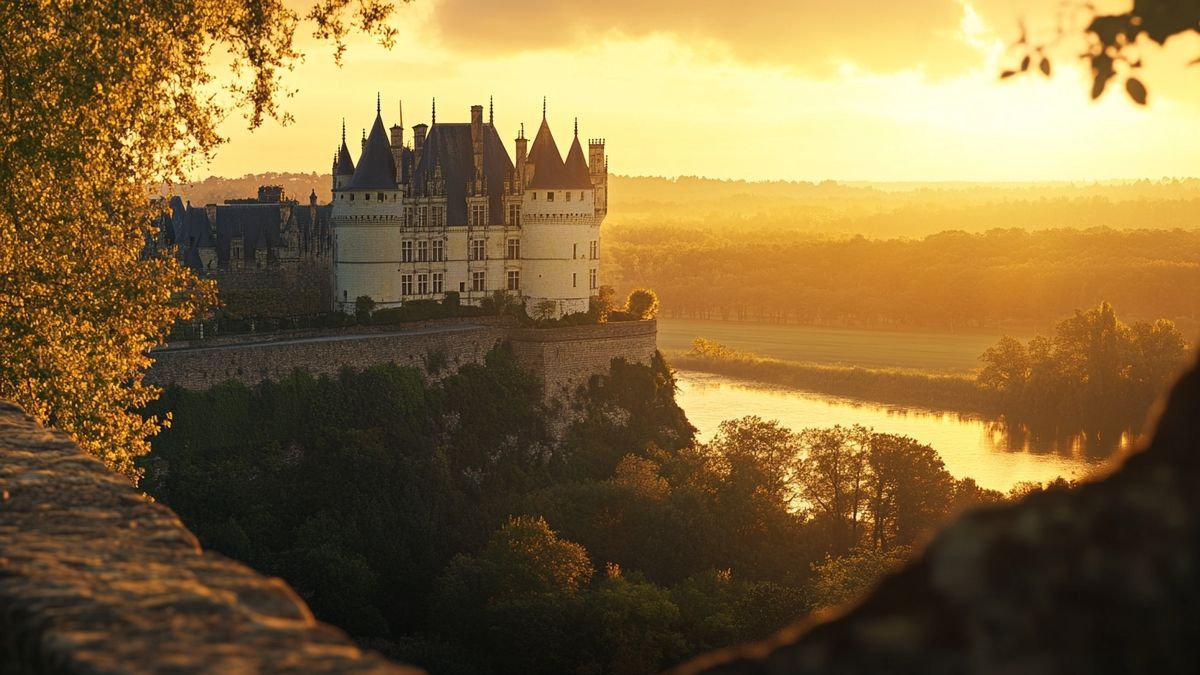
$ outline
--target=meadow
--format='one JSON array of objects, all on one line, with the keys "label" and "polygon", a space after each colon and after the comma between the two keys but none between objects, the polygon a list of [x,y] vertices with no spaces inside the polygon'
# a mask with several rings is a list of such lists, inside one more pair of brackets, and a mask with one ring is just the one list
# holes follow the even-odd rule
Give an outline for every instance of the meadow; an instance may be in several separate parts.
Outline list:
[{"label": "meadow", "polygon": [[[987,348],[993,346],[1001,335],[997,332],[961,332],[870,330],[850,328],[660,317],[658,341],[660,349],[670,352],[683,352],[691,349],[696,338],[703,337],[741,352],[749,352],[762,357],[787,361],[855,366],[876,369],[905,369],[962,374],[973,372],[981,367],[980,356]],[[1035,331],[1005,330],[1007,334],[1023,337]]]}]

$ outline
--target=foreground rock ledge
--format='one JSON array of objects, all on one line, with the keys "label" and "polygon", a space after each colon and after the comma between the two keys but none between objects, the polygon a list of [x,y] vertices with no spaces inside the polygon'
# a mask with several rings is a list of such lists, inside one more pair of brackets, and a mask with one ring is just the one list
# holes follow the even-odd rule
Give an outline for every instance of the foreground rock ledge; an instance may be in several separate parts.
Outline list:
[{"label": "foreground rock ledge", "polygon": [[1011,506],[969,514],[939,534],[919,559],[881,583],[868,597],[836,617],[800,624],[762,642],[712,653],[678,667],[677,674],[823,673],[995,673],[1031,675],[1054,673],[1200,673],[1200,605],[1197,601],[1198,521],[1200,494],[1200,371],[1194,368],[1174,388],[1164,406],[1151,442],[1105,479],[1073,490],[1038,494]]},{"label": "foreground rock ledge", "polygon": [[0,401],[0,673],[328,673],[418,673],[358,649],[342,631],[316,621],[303,601],[281,580],[265,578],[240,564],[202,549],[170,509],[147,501],[123,478],[106,470],[99,461],[83,454],[64,434],[39,427],[15,405]]}]

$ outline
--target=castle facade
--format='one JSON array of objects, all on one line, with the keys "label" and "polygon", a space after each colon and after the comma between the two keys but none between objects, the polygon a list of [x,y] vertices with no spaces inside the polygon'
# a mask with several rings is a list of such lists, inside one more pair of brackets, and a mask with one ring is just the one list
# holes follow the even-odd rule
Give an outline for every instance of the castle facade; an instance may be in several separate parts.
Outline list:
[{"label": "castle facade", "polygon": [[586,155],[578,135],[578,124],[565,160],[560,153],[545,115],[530,147],[522,128],[514,143],[514,163],[494,125],[491,110],[485,123],[483,105],[471,106],[469,122],[438,123],[434,106],[431,123],[414,125],[411,145],[406,145],[401,123],[386,129],[377,102],[377,114],[369,134],[365,134],[357,164],[352,159],[344,134],[333,165],[333,199],[330,223],[333,239],[333,285],[335,305],[353,313],[357,297],[368,296],[381,308],[457,293],[463,303],[476,304],[500,290],[525,304],[530,314],[552,317],[587,311],[590,297],[598,293],[600,227],[607,211],[607,161],[603,139],[589,140]]}]

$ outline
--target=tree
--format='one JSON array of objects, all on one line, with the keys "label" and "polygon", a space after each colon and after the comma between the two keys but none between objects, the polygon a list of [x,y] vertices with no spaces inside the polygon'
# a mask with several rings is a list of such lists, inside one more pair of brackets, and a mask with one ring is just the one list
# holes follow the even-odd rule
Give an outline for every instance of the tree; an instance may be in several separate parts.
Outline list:
[{"label": "tree", "polygon": [[834,550],[845,550],[857,544],[861,534],[860,527],[865,519],[868,470],[867,456],[872,432],[861,426],[844,427],[839,425],[831,428],[804,430],[799,437],[805,455],[799,466],[797,481],[801,498],[808,504],[808,509],[829,532],[829,546]]},{"label": "tree", "polygon": [[885,550],[897,545],[912,545],[923,535],[933,530],[950,517],[955,490],[955,481],[934,449],[909,437],[878,433],[872,433],[867,454],[869,472],[867,480],[867,508],[872,524],[872,546]]},{"label": "tree", "polygon": [[[183,178],[186,167],[209,154],[221,142],[216,125],[229,111],[246,110],[252,128],[268,118],[287,120],[277,103],[280,76],[298,57],[291,40],[300,17],[280,0],[183,0],[99,0],[92,2],[26,0],[0,3],[0,92],[0,387],[0,396],[20,403],[34,418],[67,431],[85,449],[137,482],[133,458],[148,451],[147,439],[168,420],[138,414],[158,393],[141,381],[149,349],[162,342],[172,323],[192,317],[212,299],[212,288],[197,280],[172,258],[143,256],[155,213],[147,198],[150,187]],[[387,42],[395,32],[384,23],[392,8],[382,0],[360,0],[351,11],[350,0],[323,0],[308,13],[319,33],[342,45],[348,19]],[[211,53],[228,54],[235,66],[226,97],[212,96],[215,68]]]},{"label": "tree", "polygon": [[376,307],[375,301],[368,295],[357,296],[355,303],[355,314],[360,322],[365,322],[369,320]]},{"label": "tree", "polygon": [[840,557],[827,557],[824,562],[813,566],[814,577],[810,591],[811,608],[815,610],[839,605],[858,597],[877,583],[884,574],[894,571],[903,565],[911,555],[911,550],[905,547],[896,547],[889,550],[859,549]]},{"label": "tree", "polygon": [[652,290],[643,288],[633,290],[630,294],[627,299],[625,311],[632,315],[636,320],[648,320],[656,317],[659,309],[659,302],[656,294]]},{"label": "tree", "polygon": [[609,315],[616,309],[615,291],[611,285],[601,285],[598,290],[596,295],[591,297],[589,301],[589,313],[593,315],[598,322],[603,322],[607,321]]},{"label": "tree", "polygon": [[[1143,37],[1161,46],[1172,36],[1190,32],[1200,32],[1200,3],[1183,0],[1134,0],[1130,11],[1114,14],[1093,14],[1084,34],[1087,41],[1086,51],[1080,56],[1089,61],[1093,80],[1091,96],[1094,100],[1102,95],[1110,82],[1120,73],[1124,75],[1126,93],[1136,104],[1145,105],[1147,101],[1147,88],[1136,75],[1142,65],[1142,59],[1137,55],[1139,39]],[[1046,50],[1054,44],[1036,44],[1030,41],[1022,23],[1020,35],[1015,45],[1022,58],[1018,68],[1006,70],[1001,74],[1002,79],[1027,71],[1036,63],[1038,70],[1048,78],[1051,73],[1051,62]],[[1064,37],[1064,29],[1060,24],[1056,43]],[[1086,8],[1094,13],[1094,6],[1088,3]]]}]

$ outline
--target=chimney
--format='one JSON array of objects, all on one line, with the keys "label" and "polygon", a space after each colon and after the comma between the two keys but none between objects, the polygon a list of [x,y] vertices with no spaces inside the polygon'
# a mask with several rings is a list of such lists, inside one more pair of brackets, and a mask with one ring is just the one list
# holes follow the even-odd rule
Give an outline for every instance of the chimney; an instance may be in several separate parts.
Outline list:
[{"label": "chimney", "polygon": [[414,136],[414,168],[420,165],[423,147],[425,141],[426,133],[429,127],[423,123],[413,126]]},{"label": "chimney", "polygon": [[517,184],[514,188],[514,192],[522,192],[527,184],[525,174],[528,142],[524,134],[524,129],[522,123],[519,135],[515,141]]},{"label": "chimney", "polygon": [[470,126],[474,161],[474,173],[473,190],[474,194],[481,194],[484,176],[483,165],[483,105],[473,105],[470,110],[471,116]]}]

